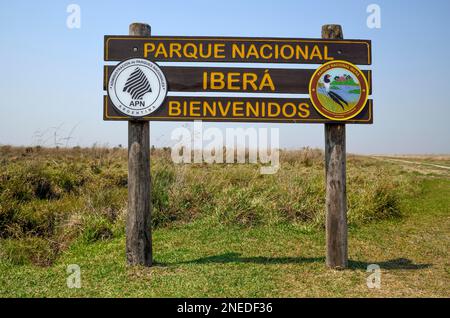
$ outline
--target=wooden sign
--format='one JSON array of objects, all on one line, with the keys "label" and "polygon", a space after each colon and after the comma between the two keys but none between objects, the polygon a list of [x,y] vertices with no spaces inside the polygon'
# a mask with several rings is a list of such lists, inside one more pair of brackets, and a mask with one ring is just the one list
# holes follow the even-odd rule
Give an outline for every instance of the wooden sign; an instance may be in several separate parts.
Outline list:
[{"label": "wooden sign", "polygon": [[371,40],[335,40],[313,39],[269,38],[208,37],[181,37],[159,36],[146,37],[130,36],[105,36],[104,45],[104,61],[120,61],[131,58],[145,58],[153,61],[176,62],[228,62],[251,63],[287,63],[310,64],[320,64],[335,60],[345,60],[354,64],[365,65],[371,65]]},{"label": "wooden sign", "polygon": [[[273,38],[171,37],[105,36],[105,61],[122,60],[115,66],[107,65],[104,69],[104,88],[109,93],[104,99],[104,120],[143,120],[168,121],[205,120],[209,121],[315,123],[327,123],[340,121],[369,124],[373,122],[372,101],[367,100],[371,92],[371,71],[361,71],[352,63],[371,64],[370,41],[364,40],[292,39]],[[203,62],[208,61],[235,62],[316,63],[323,64],[319,69],[299,69],[228,67],[199,67],[159,66],[156,61],[175,62]],[[255,98],[230,97],[204,97],[201,93],[255,93]],[[267,93],[309,94],[309,98],[267,98]],[[173,97],[168,92],[191,92],[190,97]]]},{"label": "wooden sign", "polygon": [[[232,97],[197,97],[167,96],[163,104],[155,111],[138,119],[149,121],[192,121],[197,120],[222,122],[226,121],[231,122],[263,122],[286,123],[329,123],[334,121],[319,113],[312,104],[310,99],[304,98],[272,98]],[[135,120],[131,109],[129,114],[118,111],[113,105],[109,97],[104,95],[104,120]],[[348,123],[369,124],[373,123],[373,113],[372,100],[368,100],[362,112],[360,112],[354,117],[345,122]]]},{"label": "wooden sign", "polygon": [[[371,42],[367,40],[343,40],[342,29],[340,25],[323,25],[321,39],[243,38],[217,37],[174,37],[150,36],[150,26],[146,24],[132,23],[129,29],[130,36],[105,36],[104,61],[121,61],[118,65],[104,67],[104,88],[107,92],[103,99],[104,120],[128,120],[128,208],[126,232],[126,255],[129,264],[152,266],[151,201],[149,121],[190,121],[195,120],[241,122],[324,123],[325,130],[326,230],[326,263],[329,268],[342,269],[348,266],[346,173],[346,123],[364,123],[369,124],[373,122],[373,104],[369,96],[371,92],[371,71],[361,71],[355,64],[371,65]],[[159,66],[156,61],[171,62],[222,62],[322,64],[316,70],[304,69],[238,68]],[[254,97],[225,96],[209,97],[202,95],[209,92],[232,93],[254,93]],[[278,93],[309,94],[309,98],[266,97],[268,93]],[[175,96],[169,92],[191,92],[189,96]]]},{"label": "wooden sign", "polygon": [[[252,93],[280,93],[303,94],[309,93],[309,83],[316,69],[313,69],[244,68],[216,67],[192,67],[170,66],[160,66],[160,67],[166,78],[168,85],[168,90],[174,92],[231,92],[235,93],[239,92]],[[114,66],[107,65],[104,69],[104,89],[106,90],[111,73],[113,72]],[[371,70],[364,70],[363,73],[368,82],[369,88],[369,94],[372,94],[371,89]]]}]

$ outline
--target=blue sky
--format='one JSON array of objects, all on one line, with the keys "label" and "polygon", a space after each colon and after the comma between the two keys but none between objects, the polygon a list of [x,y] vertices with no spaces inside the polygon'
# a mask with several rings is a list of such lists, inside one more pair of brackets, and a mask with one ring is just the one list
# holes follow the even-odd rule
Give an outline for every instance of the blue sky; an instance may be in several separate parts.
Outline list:
[{"label": "blue sky", "polygon": [[[29,145],[38,142],[53,146],[55,133],[58,139],[71,135],[68,145],[90,146],[95,143],[112,146],[127,143],[127,122],[103,122],[102,114],[103,35],[108,34],[127,34],[131,22],[145,22],[151,24],[153,35],[191,35],[291,37],[319,38],[322,24],[336,23],[342,24],[345,38],[372,39],[373,55],[374,125],[347,125],[347,147],[349,152],[362,153],[450,153],[450,105],[449,98],[450,70],[447,56],[450,49],[446,25],[450,8],[450,1],[376,1],[353,0],[341,1],[179,1],[2,1],[0,5],[0,31],[1,45],[0,56],[2,75],[0,79],[0,144]],[[256,124],[257,127],[279,127],[281,147],[296,148],[304,146],[323,147],[323,124]],[[151,123],[151,143],[159,146],[170,144],[170,133],[174,128],[187,123]],[[66,27],[67,7],[71,2],[81,6],[81,29],[70,29]],[[366,26],[367,5],[377,3],[381,9],[381,29],[371,29]],[[204,126],[231,127],[250,127],[251,124],[212,123]]]}]

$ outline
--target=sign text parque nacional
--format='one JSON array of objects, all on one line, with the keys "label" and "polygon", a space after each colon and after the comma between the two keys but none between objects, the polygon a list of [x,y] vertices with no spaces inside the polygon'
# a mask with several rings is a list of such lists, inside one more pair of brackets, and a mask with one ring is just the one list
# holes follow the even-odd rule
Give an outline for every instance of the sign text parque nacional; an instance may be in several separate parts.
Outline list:
[{"label": "sign text parque nacional", "polygon": [[188,62],[215,62],[270,63],[320,64],[334,60],[345,60],[354,64],[365,65],[371,65],[371,40],[334,40],[312,39],[266,38],[204,37],[178,37],[160,36],[144,37],[122,36],[105,36],[105,61],[119,61],[131,58],[145,58],[155,61]]}]

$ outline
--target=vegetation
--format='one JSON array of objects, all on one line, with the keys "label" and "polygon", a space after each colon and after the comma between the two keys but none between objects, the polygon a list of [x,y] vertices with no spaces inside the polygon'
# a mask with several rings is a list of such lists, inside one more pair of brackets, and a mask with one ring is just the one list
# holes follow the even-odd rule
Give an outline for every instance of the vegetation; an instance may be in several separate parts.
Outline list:
[{"label": "vegetation", "polygon": [[360,94],[360,89],[352,89],[354,90],[350,90],[349,93],[352,94]]},{"label": "vegetation", "polygon": [[331,84],[332,85],[344,85],[353,86],[357,86],[359,85],[355,82],[354,81],[351,77],[346,80],[333,80]]},{"label": "vegetation", "polygon": [[[435,247],[448,227],[449,186],[439,173],[422,174],[405,170],[399,164],[358,156],[348,156],[348,213],[350,228],[351,272],[334,273],[323,269],[324,219],[324,191],[323,154],[320,150],[284,151],[281,155],[281,168],[275,175],[260,175],[258,166],[250,164],[176,165],[170,161],[170,149],[152,149],[152,221],[155,229],[154,236],[156,268],[126,268],[124,260],[124,234],[127,191],[126,149],[82,148],[67,149],[17,148],[2,146],[0,152],[0,295],[9,296],[289,296],[348,295],[357,282],[359,287],[349,294],[365,295],[368,291],[361,279],[365,274],[365,263],[379,261],[402,272],[404,267],[415,266],[410,257],[429,262],[423,253],[425,246],[431,247],[430,256],[440,267],[448,257],[448,238]],[[69,290],[65,284],[65,265],[79,263],[83,272],[83,289]],[[424,294],[449,296],[449,288],[436,282],[448,271],[448,267],[432,273],[434,285]],[[413,240],[418,244],[412,251],[410,232],[417,233]],[[403,286],[395,295],[408,295]],[[427,237],[427,241],[418,243],[418,237]],[[421,224],[436,231],[433,235]],[[312,283],[321,276],[322,284]]]}]

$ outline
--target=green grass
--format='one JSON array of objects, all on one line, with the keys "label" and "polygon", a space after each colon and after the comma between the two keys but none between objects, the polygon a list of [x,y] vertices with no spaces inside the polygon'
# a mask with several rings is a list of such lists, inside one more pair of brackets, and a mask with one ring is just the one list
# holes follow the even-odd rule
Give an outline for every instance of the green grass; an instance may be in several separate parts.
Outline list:
[{"label": "green grass", "polygon": [[[421,296],[450,297],[449,266],[450,191],[449,180],[446,176],[414,174],[395,163],[355,156],[348,157],[349,221],[349,247],[350,269],[342,271],[327,270],[324,263],[325,245],[323,223],[323,169],[321,153],[316,151],[282,153],[282,169],[275,176],[260,176],[253,165],[171,166],[162,154],[154,154],[152,168],[155,195],[154,204],[155,228],[153,236],[155,266],[151,268],[125,266],[124,207],[126,192],[123,176],[125,158],[121,151],[100,152],[94,156],[91,151],[80,151],[75,161],[83,167],[94,165],[95,169],[81,169],[71,190],[60,190],[60,177],[47,177],[48,188],[60,195],[44,199],[35,198],[35,188],[23,188],[28,195],[7,201],[11,218],[5,227],[10,235],[0,240],[0,297],[133,297],[210,297],[214,296],[237,297],[312,297],[385,296],[406,297]],[[34,156],[15,159],[9,168],[35,181],[41,170],[26,170],[28,159],[46,166],[49,161],[43,153]],[[366,266],[372,263],[380,264],[382,271],[382,289],[368,289],[366,285]],[[82,289],[69,289],[66,285],[68,264],[78,264],[81,269]],[[71,152],[47,155],[57,163],[50,163],[52,175],[62,175],[56,167],[68,162],[75,155]],[[9,184],[17,184],[21,179],[5,178],[2,184],[4,198],[10,198]],[[86,180],[77,186],[77,178]],[[69,175],[72,168],[64,166]]]},{"label": "green grass", "polygon": [[[204,220],[172,228],[158,229],[154,234],[155,268],[125,267],[123,236],[111,240],[89,244],[80,243],[73,245],[50,269],[27,265],[15,266],[7,262],[0,263],[0,296],[51,297],[71,296],[82,297],[92,296],[183,297],[204,297],[221,296],[232,297],[323,296],[327,297],[368,296],[419,296],[446,297],[450,296],[449,281],[449,223],[450,190],[447,180],[423,180],[422,196],[403,202],[411,211],[405,219],[384,221],[350,229],[349,244],[350,269],[342,271],[327,270],[324,265],[324,232],[317,229],[293,225],[264,226],[247,229],[237,226],[212,225],[210,221]],[[382,269],[382,287],[375,290],[366,288],[366,266],[371,263],[378,263]],[[82,289],[70,289],[66,287],[66,265],[74,263],[80,265],[82,273]]]},{"label": "green grass", "polygon": [[350,80],[342,81],[335,81],[335,80],[330,84],[333,85],[343,85],[358,86],[358,84],[352,79],[348,79]]}]

